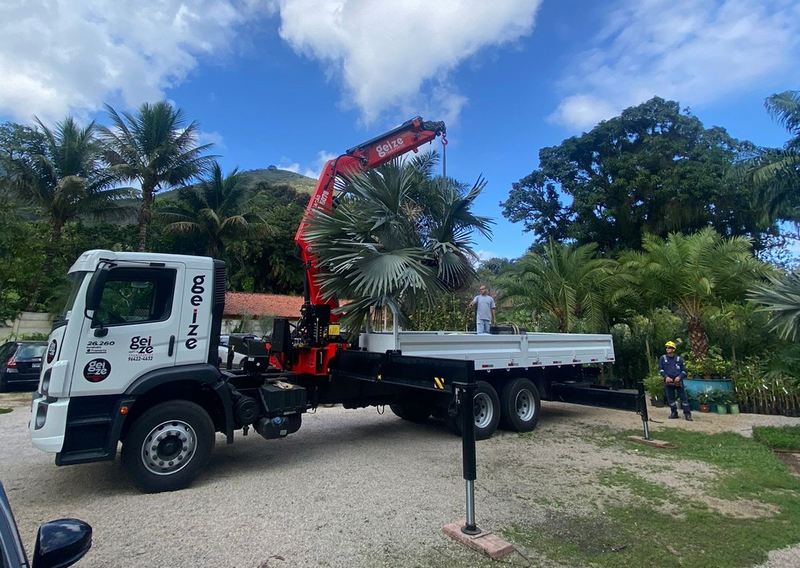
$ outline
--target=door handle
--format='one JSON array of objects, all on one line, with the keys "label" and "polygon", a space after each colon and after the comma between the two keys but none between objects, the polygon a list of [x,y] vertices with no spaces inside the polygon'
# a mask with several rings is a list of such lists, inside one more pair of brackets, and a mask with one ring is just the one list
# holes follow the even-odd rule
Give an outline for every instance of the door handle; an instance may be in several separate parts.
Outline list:
[{"label": "door handle", "polygon": [[175,340],[175,336],[171,334],[170,338],[168,350],[168,356],[172,356],[174,352]]}]

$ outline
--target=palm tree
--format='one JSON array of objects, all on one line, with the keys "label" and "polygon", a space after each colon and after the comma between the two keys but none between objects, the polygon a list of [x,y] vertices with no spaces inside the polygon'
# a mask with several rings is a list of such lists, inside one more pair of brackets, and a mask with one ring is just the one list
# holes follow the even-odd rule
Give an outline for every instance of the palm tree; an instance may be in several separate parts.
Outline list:
[{"label": "palm tree", "polygon": [[652,235],[646,235],[643,240],[643,251],[626,253],[621,260],[635,282],[635,286],[643,298],[653,307],[663,306],[676,310],[687,324],[691,351],[697,359],[707,358],[709,347],[705,329],[704,316],[708,307],[723,301],[741,298],[747,288],[765,269],[752,255],[750,241],[744,237],[724,238],[709,227],[691,235],[673,233],[665,240]]},{"label": "palm tree", "polygon": [[783,278],[769,275],[770,286],[761,284],[754,286],[748,294],[750,301],[760,305],[762,310],[770,313],[772,330],[777,331],[781,338],[790,341],[795,341],[800,333],[800,274],[794,272]]},{"label": "palm tree", "polygon": [[759,152],[746,165],[746,173],[756,191],[756,198],[760,207],[769,218],[789,219],[798,222],[800,218],[798,192],[800,188],[800,91],[786,91],[769,96],[765,102],[765,106],[770,115],[778,122],[787,129],[792,137],[782,149],[766,149]]},{"label": "palm tree", "polygon": [[[470,207],[486,185],[481,178],[467,191],[450,180],[433,178],[430,170],[420,166],[417,160],[395,160],[376,169],[351,175],[333,212],[319,212],[313,216],[305,234],[312,247],[319,269],[318,280],[326,297],[348,298],[344,322],[351,331],[358,332],[373,307],[388,307],[404,321],[408,313],[434,301],[438,292],[456,290],[468,284],[474,277],[475,254],[471,247],[470,235],[476,230],[489,235],[491,220],[474,214]],[[428,198],[424,204],[414,199],[424,184]]]},{"label": "palm tree", "polygon": [[129,188],[111,188],[116,179],[113,173],[102,164],[102,148],[96,136],[96,127],[94,121],[81,129],[72,117],[67,117],[52,130],[36,119],[42,135],[42,141],[35,153],[11,161],[11,166],[17,168],[14,184],[20,197],[37,206],[49,222],[50,232],[42,274],[47,278],[51,275],[54,258],[60,242],[64,225],[84,214],[104,216],[120,211],[122,200],[131,195]]},{"label": "palm tree", "polygon": [[160,189],[186,183],[206,170],[214,157],[202,155],[210,148],[211,144],[197,145],[198,123],[194,121],[187,124],[183,112],[164,101],[151,104],[145,103],[140,106],[136,115],[125,112],[121,114],[107,104],[106,109],[113,123],[111,128],[102,127],[102,133],[108,148],[106,159],[121,179],[137,180],[141,186],[142,201],[138,221],[139,240],[138,249],[144,252],[147,242],[147,231],[152,215],[152,204],[155,193]]},{"label": "palm tree", "polygon": [[210,256],[220,259],[225,249],[226,241],[244,236],[256,226],[258,218],[254,213],[242,212],[249,195],[241,186],[241,174],[235,169],[224,177],[218,163],[214,161],[210,177],[197,185],[179,189],[177,203],[162,208],[159,212],[165,219],[173,221],[164,228],[171,232],[191,234],[204,238],[207,244],[206,253]]},{"label": "palm tree", "polygon": [[608,329],[605,306],[616,289],[622,289],[616,284],[619,279],[614,260],[598,258],[596,254],[597,244],[577,246],[558,243],[551,239],[543,248],[543,253],[528,253],[517,262],[510,275],[502,280],[503,298],[512,302],[515,307],[528,311],[536,321],[544,313],[553,318],[557,331],[565,333],[577,330],[595,332]]}]

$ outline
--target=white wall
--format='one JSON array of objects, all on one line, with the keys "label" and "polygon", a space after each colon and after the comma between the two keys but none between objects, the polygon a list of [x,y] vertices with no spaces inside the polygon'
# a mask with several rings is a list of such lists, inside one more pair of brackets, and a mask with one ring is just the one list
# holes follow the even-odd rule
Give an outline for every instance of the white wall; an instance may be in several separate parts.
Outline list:
[{"label": "white wall", "polygon": [[12,322],[1,322],[6,325],[0,325],[0,340],[5,340],[11,338],[17,338],[35,333],[48,335],[50,332],[54,315],[49,313],[27,312],[23,312]]}]

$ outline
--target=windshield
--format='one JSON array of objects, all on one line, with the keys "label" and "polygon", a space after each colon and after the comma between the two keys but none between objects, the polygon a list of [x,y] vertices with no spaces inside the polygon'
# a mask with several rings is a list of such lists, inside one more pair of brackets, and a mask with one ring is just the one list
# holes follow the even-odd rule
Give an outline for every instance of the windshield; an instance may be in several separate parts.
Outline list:
[{"label": "windshield", "polygon": [[63,308],[57,317],[55,323],[63,322],[68,319],[84,278],[89,271],[78,271],[68,275],[70,285],[69,292]]},{"label": "windshield", "polygon": [[16,353],[16,359],[28,359],[41,358],[46,350],[46,344],[21,344]]}]

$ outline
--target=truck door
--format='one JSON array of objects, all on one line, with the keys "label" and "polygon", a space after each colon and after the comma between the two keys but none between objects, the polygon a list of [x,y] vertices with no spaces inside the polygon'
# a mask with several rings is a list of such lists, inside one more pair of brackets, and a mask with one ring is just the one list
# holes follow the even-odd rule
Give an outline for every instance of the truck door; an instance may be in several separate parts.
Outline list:
[{"label": "truck door", "polygon": [[185,273],[185,264],[177,262],[164,262],[154,266],[150,265],[121,263],[111,269],[104,284],[100,304],[93,318],[84,318],[73,369],[70,396],[112,394],[122,393],[134,381],[146,372],[175,365],[176,343],[179,329]]}]

